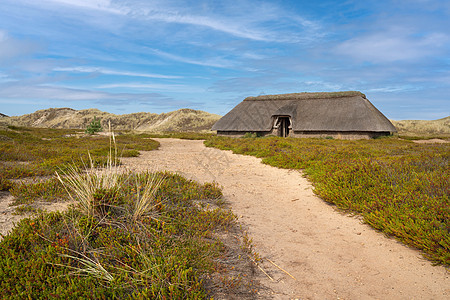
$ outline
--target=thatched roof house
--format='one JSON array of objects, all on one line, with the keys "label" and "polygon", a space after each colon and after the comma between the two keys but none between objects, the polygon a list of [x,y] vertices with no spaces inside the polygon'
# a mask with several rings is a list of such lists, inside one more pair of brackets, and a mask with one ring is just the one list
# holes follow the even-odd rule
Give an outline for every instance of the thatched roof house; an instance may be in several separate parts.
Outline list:
[{"label": "thatched roof house", "polygon": [[319,93],[301,93],[259,96],[255,97],[249,97],[245,99],[217,122],[213,125],[212,130],[216,130],[219,135],[241,136],[247,133],[255,133],[261,136],[272,134],[280,136],[305,137],[328,137],[353,139],[358,138],[370,138],[378,136],[391,134],[397,131],[389,120],[368,101],[363,93],[353,91],[345,92]]}]

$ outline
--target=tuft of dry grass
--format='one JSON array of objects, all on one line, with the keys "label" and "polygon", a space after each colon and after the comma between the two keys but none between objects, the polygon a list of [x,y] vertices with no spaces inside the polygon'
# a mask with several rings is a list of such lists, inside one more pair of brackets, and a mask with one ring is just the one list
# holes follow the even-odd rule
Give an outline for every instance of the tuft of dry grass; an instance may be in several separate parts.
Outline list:
[{"label": "tuft of dry grass", "polygon": [[134,222],[138,221],[150,211],[152,210],[151,208],[156,206],[161,203],[155,203],[155,195],[161,185],[163,181],[164,177],[156,173],[152,173],[150,176],[146,176],[145,183],[142,190],[140,188],[139,182],[137,177],[135,184],[137,192],[133,207],[132,218]]},{"label": "tuft of dry grass", "polygon": [[91,158],[90,161],[90,166],[85,168],[85,173],[80,173],[80,170],[74,166],[70,166],[67,171],[56,172],[57,177],[64,187],[71,200],[79,204],[79,206],[82,212],[89,216],[93,216],[96,208],[96,196],[99,191],[115,191],[119,189],[119,179],[117,167],[111,158],[108,158],[108,162],[105,168],[95,167]]},{"label": "tuft of dry grass", "polygon": [[84,254],[76,251],[77,256],[66,254],[60,254],[60,256],[75,260],[83,267],[74,267],[67,265],[54,264],[64,267],[66,267],[76,270],[72,273],[79,274],[87,276],[91,276],[98,279],[102,280],[108,283],[113,282],[114,278],[111,273],[107,271],[97,259],[95,259],[95,254],[93,259]]}]

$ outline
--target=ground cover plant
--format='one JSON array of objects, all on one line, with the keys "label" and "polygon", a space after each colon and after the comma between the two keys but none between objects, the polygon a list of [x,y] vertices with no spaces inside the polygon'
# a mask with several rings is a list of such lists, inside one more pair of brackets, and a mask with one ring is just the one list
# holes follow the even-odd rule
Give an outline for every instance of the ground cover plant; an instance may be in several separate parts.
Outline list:
[{"label": "ground cover plant", "polygon": [[[4,133],[6,143],[0,145],[6,149],[11,144],[16,145],[20,142],[27,146],[23,157],[30,161],[25,167],[37,162],[45,162],[49,158],[33,148],[43,149],[50,145],[55,148],[52,157],[51,170],[57,174],[44,179],[20,183],[8,181],[9,189],[16,199],[15,204],[32,203],[38,200],[59,201],[70,200],[75,203],[68,211],[51,213],[42,211],[35,217],[23,219],[7,236],[0,236],[0,299],[7,299],[184,299],[201,299],[209,297],[229,295],[244,299],[253,297],[255,286],[246,272],[252,272],[250,244],[243,238],[235,239],[243,234],[236,225],[236,216],[224,205],[220,188],[214,183],[201,184],[170,173],[126,173],[118,167],[118,160],[110,138],[98,137],[86,140],[82,137],[74,137],[74,131],[42,130],[19,128],[12,128]],[[117,137],[117,148],[148,150],[159,145],[144,135]],[[81,155],[83,143],[88,144],[84,151],[97,154],[87,154],[87,160],[78,161],[74,159],[67,165],[61,164],[58,155]],[[3,157],[14,157],[12,151]]]},{"label": "ground cover plant", "polygon": [[[89,152],[95,164],[104,164],[110,150],[110,140],[108,136],[93,135],[93,136],[80,134],[78,130],[33,128],[24,128],[11,126],[7,129],[0,130],[0,190],[8,190],[12,188],[11,179],[29,178],[54,175],[55,171],[70,165],[83,168],[89,160],[88,154]],[[139,151],[149,151],[157,148],[160,144],[154,140],[144,139],[140,134],[124,134],[116,137],[118,155],[124,157],[134,157],[139,155]]]},{"label": "ground cover plant", "polygon": [[276,138],[278,137],[238,139],[223,137],[213,137],[205,142],[206,146],[216,147],[220,149],[232,150],[236,153],[251,155],[263,158],[264,163],[281,168],[302,169],[314,185],[316,194],[326,201],[335,204],[342,209],[360,213],[368,224],[406,243],[423,251],[424,255],[435,263],[450,265],[450,203],[449,199],[450,189],[449,181],[450,175],[449,163],[450,155],[450,146],[446,144],[418,144],[393,138],[386,138],[371,140],[347,141],[343,140]]},{"label": "ground cover plant", "polygon": [[[82,180],[103,182],[94,189],[84,192],[92,197],[93,201],[63,213],[44,213],[33,219],[23,219],[15,229],[0,242],[0,299],[21,299],[29,297],[36,299],[52,298],[67,299],[81,298],[100,299],[202,299],[207,297],[206,283],[225,289],[224,282],[230,285],[230,280],[224,275],[219,275],[227,265],[220,262],[226,255],[226,246],[215,237],[216,232],[228,230],[235,224],[236,218],[229,210],[220,208],[202,209],[195,201],[211,205],[221,197],[221,190],[214,184],[199,184],[170,173],[103,175],[94,179],[85,179],[91,175],[79,175],[78,184]],[[72,196],[81,199],[79,192],[85,188],[81,185],[71,186],[71,179],[61,178]],[[216,274],[216,280],[212,283],[211,274]]]}]

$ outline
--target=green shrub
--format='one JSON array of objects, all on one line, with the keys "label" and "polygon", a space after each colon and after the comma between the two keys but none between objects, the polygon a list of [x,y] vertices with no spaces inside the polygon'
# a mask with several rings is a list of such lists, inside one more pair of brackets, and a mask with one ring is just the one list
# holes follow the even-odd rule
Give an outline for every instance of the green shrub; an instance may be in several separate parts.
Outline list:
[{"label": "green shrub", "polygon": [[94,118],[91,122],[87,127],[85,131],[85,133],[93,135],[94,134],[103,131],[103,129],[101,125],[100,120],[98,120],[95,116]]},{"label": "green shrub", "polygon": [[0,191],[6,191],[10,190],[13,186],[13,183],[9,180],[5,178],[3,174],[0,174]]}]

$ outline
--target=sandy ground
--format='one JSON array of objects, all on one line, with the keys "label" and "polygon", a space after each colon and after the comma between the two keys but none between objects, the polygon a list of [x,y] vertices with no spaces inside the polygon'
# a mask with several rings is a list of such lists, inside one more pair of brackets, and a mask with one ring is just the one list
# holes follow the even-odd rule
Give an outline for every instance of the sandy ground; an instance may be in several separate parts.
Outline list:
[{"label": "sandy ground", "polygon": [[[149,170],[168,170],[177,172],[189,178],[205,182],[217,181],[223,188],[224,197],[228,201],[253,240],[255,249],[263,259],[262,267],[272,277],[273,281],[261,272],[259,279],[266,288],[261,291],[261,297],[265,296],[274,299],[450,299],[450,285],[449,270],[440,266],[434,266],[428,261],[424,260],[418,251],[409,248],[361,223],[359,218],[343,214],[313,194],[311,185],[300,172],[279,169],[262,164],[258,158],[233,154],[229,151],[206,148],[201,141],[166,139],[157,139],[162,144],[159,150],[144,152],[140,157],[122,159],[126,168],[134,171]],[[293,278],[273,265],[269,260],[291,274]]]},{"label": "sandy ground", "polygon": [[[0,234],[5,235],[22,219],[33,215],[30,213],[19,215],[15,214],[15,207],[10,206],[15,198],[8,192],[0,191]],[[33,203],[33,207],[39,209],[49,211],[62,211],[67,209],[71,203],[69,202],[37,202]],[[1,235],[0,238],[1,241]]]},{"label": "sandy ground", "polygon": [[425,144],[440,143],[438,144],[443,143],[449,143],[449,141],[441,139],[431,139],[427,140],[413,140],[414,143]]},{"label": "sandy ground", "polygon": [[0,234],[6,234],[13,228],[15,223],[16,223],[21,219],[25,217],[16,215],[13,214],[14,210],[14,208],[9,206],[13,200],[13,196],[12,196],[7,192],[0,192]]}]

